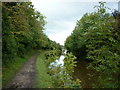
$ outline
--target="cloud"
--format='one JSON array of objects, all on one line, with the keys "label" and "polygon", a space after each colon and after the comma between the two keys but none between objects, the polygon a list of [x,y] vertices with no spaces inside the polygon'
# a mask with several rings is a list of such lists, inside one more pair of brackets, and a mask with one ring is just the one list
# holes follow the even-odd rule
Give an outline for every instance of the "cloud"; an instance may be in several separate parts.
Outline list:
[{"label": "cloud", "polygon": [[[39,2],[44,3],[49,2],[47,3],[56,2],[98,2],[102,1],[107,2],[118,2],[120,0],[39,0]],[[36,2],[38,2],[38,0],[34,0]],[[32,1],[33,1],[33,0],[29,0]]]},{"label": "cloud", "polygon": [[69,30],[70,28],[75,26],[76,20],[74,21],[68,21],[70,20],[66,21],[62,20],[64,21],[54,21],[50,23],[49,22],[46,26],[46,31],[49,32],[53,32],[57,33],[55,32],[59,33],[60,31]]},{"label": "cloud", "polygon": [[[98,1],[102,1],[100,0],[94,0],[94,2],[90,0],[89,1],[87,0],[32,0],[32,1],[35,6],[36,10],[40,11],[40,12],[46,16],[46,21],[47,21],[45,33],[47,34],[50,39],[55,41],[58,42],[63,45],[65,40],[66,40],[66,38],[70,35],[74,28],[76,24],[76,21],[80,19],[86,12],[90,13],[94,11],[93,7],[96,5],[98,5]],[[111,1],[106,4],[107,6],[114,9],[118,7],[117,2],[119,0],[108,0],[106,1]]]},{"label": "cloud", "polygon": [[67,30],[69,31],[65,30],[63,31],[58,32],[60,33],[52,33],[47,36],[50,38],[50,39],[55,41],[61,44],[62,45],[64,45],[64,42],[69,35],[71,34],[72,30]]},{"label": "cloud", "polygon": [[[64,45],[64,42],[69,35],[70,35],[74,28],[75,24],[75,23],[71,21],[72,22],[68,21],[63,21],[59,22],[59,21],[54,23],[59,26],[56,26],[52,29],[47,29],[47,31],[45,31],[48,36],[50,39],[55,41],[61,44],[62,45]],[[61,24],[60,25],[60,23],[61,23]]]}]

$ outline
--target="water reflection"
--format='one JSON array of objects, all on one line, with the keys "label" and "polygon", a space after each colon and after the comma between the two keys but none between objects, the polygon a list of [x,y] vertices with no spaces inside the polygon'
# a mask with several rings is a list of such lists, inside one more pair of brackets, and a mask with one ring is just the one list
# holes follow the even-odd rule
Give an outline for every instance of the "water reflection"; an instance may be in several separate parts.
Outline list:
[{"label": "water reflection", "polygon": [[64,61],[63,61],[65,57],[64,55],[61,55],[58,61],[57,59],[56,62],[59,66],[60,63],[63,67],[64,64]]},{"label": "water reflection", "polygon": [[65,55],[67,51],[68,50],[64,50],[64,51],[60,57],[60,58],[56,60],[56,61],[51,63],[50,66],[54,65],[52,66],[58,66],[59,65],[64,66],[64,61]]},{"label": "water reflection", "polygon": [[57,66],[61,64],[62,67],[64,65],[64,61],[63,61],[65,57],[64,55],[61,55],[59,59],[55,60],[57,61],[51,63],[50,66],[55,65],[53,66]]}]

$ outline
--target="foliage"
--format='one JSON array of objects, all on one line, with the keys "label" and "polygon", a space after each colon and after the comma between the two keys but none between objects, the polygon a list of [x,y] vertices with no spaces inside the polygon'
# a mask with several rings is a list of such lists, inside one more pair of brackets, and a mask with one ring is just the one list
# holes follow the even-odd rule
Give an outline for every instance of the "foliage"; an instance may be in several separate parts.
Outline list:
[{"label": "foliage", "polygon": [[74,67],[77,65],[75,65],[76,63],[75,59],[77,58],[71,53],[68,53],[65,57],[64,61],[64,65],[62,67],[61,63],[60,65],[56,64],[58,63],[54,61],[54,64],[49,66],[48,73],[51,75],[54,82],[55,88],[81,88],[80,84],[80,80],[79,79],[73,80],[72,75],[74,71]]},{"label": "foliage", "polygon": [[37,60],[36,65],[36,69],[37,73],[36,74],[36,79],[37,77],[35,88],[54,88],[54,86],[52,78],[47,72],[48,69],[46,61],[46,56],[44,56],[50,52],[51,51],[43,51],[45,52],[42,51],[38,57]]},{"label": "foliage", "polygon": [[2,35],[3,41],[2,39],[3,45],[3,49],[2,47],[3,55],[3,65],[5,65],[9,62],[14,62],[15,58],[18,57],[23,57],[23,55],[27,52],[32,49],[45,49],[43,50],[49,49],[53,49],[54,46],[54,49],[61,48],[60,45],[53,41],[48,38],[44,33],[44,27],[46,23],[45,18],[46,17],[39,12],[34,10],[36,9],[32,8],[34,7],[31,2],[4,2],[2,6],[3,10],[2,8],[2,31],[3,29]]},{"label": "foliage", "polygon": [[59,50],[52,50],[54,51],[50,51],[50,52],[45,54],[46,61],[45,59],[45,61],[47,66],[49,67],[50,63],[54,62],[57,58],[58,60],[58,58],[60,55],[61,54]]},{"label": "foliage", "polygon": [[118,86],[120,82],[118,81],[118,77],[120,73],[119,69],[120,57],[120,30],[117,30],[120,28],[116,28],[115,21],[113,17],[108,13],[106,12],[107,10],[107,8],[105,7],[103,2],[99,2],[100,5],[95,7],[98,10],[92,13],[86,13],[78,22],[77,20],[77,24],[72,34],[66,39],[65,46],[68,51],[73,53],[78,58],[82,58],[87,59],[92,61],[89,66],[91,68],[92,68],[101,73],[99,77],[98,78],[98,84],[96,84],[93,86],[104,88],[108,87],[109,88],[116,88],[120,87]]},{"label": "foliage", "polygon": [[20,67],[27,59],[28,58],[23,59],[25,58],[27,53],[31,53],[31,51],[41,50],[45,50],[49,49],[50,50],[54,49],[55,50],[59,50],[59,54],[61,51],[61,47],[59,44],[54,41],[50,40],[44,32],[44,27],[46,23],[45,18],[46,17],[39,12],[34,9],[34,7],[31,2],[2,2],[2,59],[3,77],[3,84],[7,84],[5,83],[12,78]]}]

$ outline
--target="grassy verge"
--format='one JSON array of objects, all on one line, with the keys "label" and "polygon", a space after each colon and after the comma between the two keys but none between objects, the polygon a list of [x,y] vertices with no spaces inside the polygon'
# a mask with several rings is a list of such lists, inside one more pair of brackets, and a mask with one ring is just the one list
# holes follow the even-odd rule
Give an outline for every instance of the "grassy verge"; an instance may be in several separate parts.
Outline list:
[{"label": "grassy verge", "polygon": [[25,55],[24,58],[16,58],[15,62],[14,62],[11,64],[9,64],[9,67],[7,67],[3,66],[2,69],[2,86],[4,87],[8,82],[9,81],[13,78],[18,71],[30,57],[31,56],[35,53],[35,51],[31,51]]},{"label": "grassy verge", "polygon": [[[45,61],[46,61],[45,54],[50,52],[52,51],[43,51],[45,52],[41,52],[38,57],[37,59],[36,66],[37,74],[36,75],[37,81],[35,82],[37,82],[35,87],[38,88],[54,88],[53,81],[51,77],[47,72],[48,69],[47,64]],[[55,52],[54,50],[53,52]]]}]

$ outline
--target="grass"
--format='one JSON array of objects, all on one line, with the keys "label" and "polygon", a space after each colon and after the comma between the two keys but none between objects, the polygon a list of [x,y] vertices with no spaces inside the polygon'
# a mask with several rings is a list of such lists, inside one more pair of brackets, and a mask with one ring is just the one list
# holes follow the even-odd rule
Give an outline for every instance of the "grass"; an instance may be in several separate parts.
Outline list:
[{"label": "grass", "polygon": [[24,64],[30,57],[31,56],[35,53],[35,51],[31,51],[25,55],[24,58],[16,58],[15,63],[14,61],[11,65],[9,62],[8,66],[10,67],[7,67],[3,66],[2,69],[2,86],[4,87],[15,75],[20,69]]},{"label": "grass", "polygon": [[[47,75],[48,66],[47,68],[47,63],[45,61],[45,54],[50,52],[52,51],[43,51],[45,52],[41,52],[38,57],[37,60],[36,65],[37,75],[36,73],[37,83],[35,87],[38,88],[54,88],[53,81],[50,75],[48,73]],[[54,52],[54,51],[53,50],[53,52]]]}]

